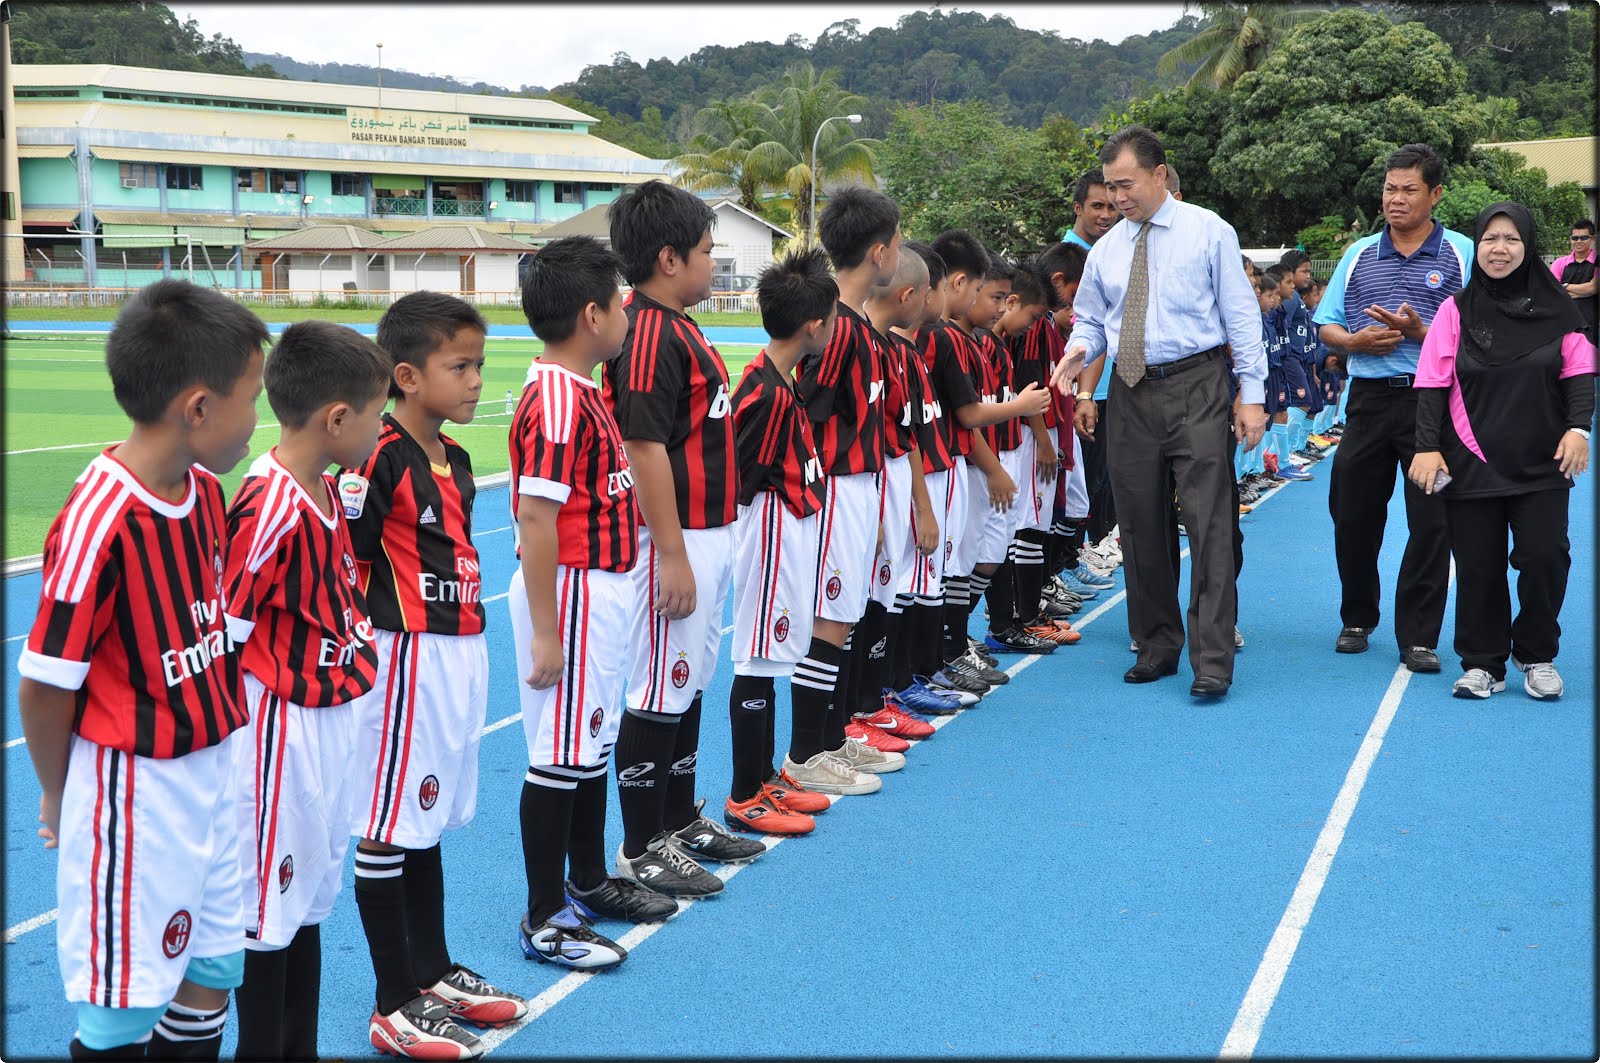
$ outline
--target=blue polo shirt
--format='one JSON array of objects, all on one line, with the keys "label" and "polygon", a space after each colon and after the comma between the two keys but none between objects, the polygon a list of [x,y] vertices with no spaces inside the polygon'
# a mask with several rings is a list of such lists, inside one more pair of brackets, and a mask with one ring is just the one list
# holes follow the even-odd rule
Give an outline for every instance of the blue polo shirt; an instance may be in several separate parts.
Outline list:
[{"label": "blue polo shirt", "polygon": [[[1347,249],[1336,268],[1312,321],[1314,325],[1337,324],[1352,332],[1379,323],[1365,313],[1365,307],[1377,305],[1395,313],[1402,302],[1408,303],[1425,323],[1431,323],[1441,303],[1467,284],[1474,255],[1473,240],[1434,221],[1433,230],[1421,246],[1408,257],[1396,251],[1387,226],[1377,234],[1362,238]],[[1350,377],[1375,379],[1416,373],[1421,344],[1407,339],[1386,356],[1351,354],[1347,362]]]}]

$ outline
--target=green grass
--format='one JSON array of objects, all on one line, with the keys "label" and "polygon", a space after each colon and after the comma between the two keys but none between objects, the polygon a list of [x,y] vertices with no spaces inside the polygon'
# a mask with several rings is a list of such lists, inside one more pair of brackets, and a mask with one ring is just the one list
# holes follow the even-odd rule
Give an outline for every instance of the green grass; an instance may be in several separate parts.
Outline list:
[{"label": "green grass", "polygon": [[[313,319],[356,324],[365,323],[376,324],[384,308],[376,306],[273,307],[245,300],[244,304],[269,323],[285,323]],[[7,308],[6,315],[12,321],[113,321],[119,308],[110,307],[21,307]],[[702,326],[762,326],[759,313],[729,313],[695,314],[695,321]],[[526,325],[526,319],[518,306],[481,306],[480,310],[489,324]]]},{"label": "green grass", "polygon": [[[129,423],[114,400],[104,366],[104,339],[99,337],[8,338],[5,348],[5,438],[4,495],[6,555],[14,557],[40,553],[46,533],[78,475],[99,450],[125,437]],[[467,425],[446,425],[445,430],[473,454],[475,472],[480,476],[506,471],[508,464],[506,440],[510,419],[503,406],[505,393],[519,394],[529,361],[543,349],[542,343],[532,339],[490,339],[487,349],[483,395],[475,421]],[[258,404],[259,424],[252,439],[251,454],[221,480],[230,497],[251,461],[278,441],[276,422],[264,394]],[[734,382],[759,348],[730,345],[719,347]]]}]

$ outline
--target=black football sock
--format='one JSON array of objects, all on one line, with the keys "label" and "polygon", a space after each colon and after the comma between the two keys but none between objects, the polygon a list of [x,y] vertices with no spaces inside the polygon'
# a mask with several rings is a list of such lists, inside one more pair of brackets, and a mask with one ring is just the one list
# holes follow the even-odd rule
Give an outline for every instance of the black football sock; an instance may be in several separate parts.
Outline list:
[{"label": "black football sock", "polygon": [[1053,521],[1049,535],[1052,553],[1048,570],[1048,576],[1058,575],[1076,565],[1071,544],[1071,526],[1063,517]]},{"label": "black football sock", "polygon": [[406,893],[406,924],[410,945],[415,985],[424,989],[432,986],[442,978],[451,966],[445,935],[444,914],[444,880],[440,847],[437,843],[428,849],[408,851],[402,878]]},{"label": "black football sock", "polygon": [[841,649],[817,637],[813,637],[806,657],[798,663],[791,681],[792,716],[789,758],[799,765],[822,751],[827,717],[837,681],[842,653]]},{"label": "black football sock", "polygon": [[1088,522],[1086,518],[1080,519],[1069,519],[1067,523],[1069,532],[1065,540],[1065,556],[1062,563],[1062,570],[1069,571],[1074,569],[1078,566],[1085,538]]},{"label": "black football sock", "polygon": [[[287,955],[284,949],[264,950],[246,949],[243,982],[234,991],[237,1012],[238,1036],[235,1058],[241,1060],[273,1060],[281,1058],[287,971]],[[417,994],[413,988],[401,1003]]]},{"label": "black football sock", "polygon": [[854,684],[853,700],[849,703],[850,713],[876,712],[881,704],[882,690],[888,683],[889,615],[885,606],[877,602],[869,602],[864,616],[856,631],[857,645],[860,655],[857,660],[859,667],[851,669],[857,677]]},{"label": "black football sock", "polygon": [[643,855],[650,840],[662,831],[666,792],[666,770],[673,751],[679,719],[673,715],[640,712],[630,709],[624,712],[613,754],[621,814],[624,829],[623,852],[630,860]]},{"label": "black football sock", "polygon": [[607,874],[605,832],[609,783],[606,763],[602,762],[598,767],[586,771],[577,786],[568,845],[569,879],[578,890],[591,890],[603,882]]},{"label": "black football sock", "polygon": [[537,773],[531,767],[523,780],[520,807],[520,822],[527,888],[528,926],[535,928],[565,907],[567,848],[576,796],[576,777],[555,778],[545,769]]},{"label": "black football sock", "polygon": [[695,820],[695,795],[697,771],[697,755],[702,712],[703,690],[696,693],[688,709],[681,718],[667,777],[663,826],[670,831],[678,831]]},{"label": "black football sock", "polygon": [[[215,1060],[219,1058],[223,1030],[228,1010],[225,1003],[220,1009],[208,1009],[191,1006],[172,1001],[158,1023],[145,1050],[145,1058],[163,1060]],[[302,1057],[284,1054],[281,1059],[297,1059]]]},{"label": "black football sock", "polygon": [[897,611],[889,613],[889,667],[884,685],[895,691],[904,690],[910,683],[912,674],[913,614],[915,599],[907,595],[896,599]]},{"label": "black football sock", "polygon": [[985,573],[975,570],[967,579],[967,593],[960,621],[960,626],[962,638],[958,653],[964,653],[966,649],[966,639],[970,630],[970,619],[978,601],[985,597],[990,586],[994,573]]},{"label": "black football sock", "polygon": [[989,614],[988,631],[993,632],[1003,631],[1015,625],[1016,597],[1013,563],[1009,560],[1000,566],[993,575],[985,596]]},{"label": "black football sock", "polygon": [[76,1036],[69,1042],[69,1059],[77,1060],[147,1059],[147,1048],[148,1040],[98,1050],[86,1047]]},{"label": "black football sock", "polygon": [[[377,983],[377,1009],[380,1015],[390,1014],[420,994],[414,982],[408,937],[401,930],[405,925],[405,890],[403,877],[406,854],[403,850],[390,853],[370,852],[358,845],[355,858],[354,892]],[[245,1034],[243,1007],[240,1011],[240,1035]]]},{"label": "black football sock", "polygon": [[847,635],[845,646],[841,650],[836,685],[830,697],[822,734],[822,748],[826,750],[838,750],[843,744],[845,723],[849,714],[846,699],[852,674],[857,663],[853,649],[852,635]]},{"label": "black football sock", "polygon": [[944,633],[941,663],[951,661],[966,651],[967,621],[969,605],[967,597],[969,584],[968,577],[955,576],[945,580],[943,612],[942,618]]},{"label": "black football sock", "polygon": [[777,772],[775,767],[776,747],[776,729],[777,705],[775,695],[770,709],[765,715],[766,725],[764,737],[763,756],[760,767],[763,783],[776,778]]},{"label": "black football sock", "polygon": [[941,599],[919,596],[909,614],[911,618],[911,673],[928,678],[942,666],[941,656],[946,645],[944,637],[944,611]]},{"label": "black football sock", "polygon": [[[317,1060],[318,1019],[320,1004],[321,947],[320,924],[301,927],[285,950],[287,964],[284,1000],[285,1027],[282,1039],[283,1060]],[[220,1026],[218,1036],[220,1046]]]},{"label": "black football sock", "polygon": [[767,717],[772,714],[775,697],[775,685],[772,678],[735,674],[731,688],[729,706],[733,763],[730,795],[733,801],[742,803],[756,796],[765,778],[766,770],[761,761],[766,752]]},{"label": "black football sock", "polygon": [[1039,616],[1045,569],[1044,560],[1045,532],[1027,529],[1019,531],[1015,549],[1016,614],[1024,624],[1030,623]]}]

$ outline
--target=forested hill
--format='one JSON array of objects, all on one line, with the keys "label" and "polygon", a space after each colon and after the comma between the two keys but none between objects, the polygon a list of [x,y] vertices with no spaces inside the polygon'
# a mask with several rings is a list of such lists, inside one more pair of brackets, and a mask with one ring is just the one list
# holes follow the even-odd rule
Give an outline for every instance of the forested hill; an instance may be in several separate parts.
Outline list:
[{"label": "forested hill", "polygon": [[[265,63],[282,76],[295,80],[354,85],[376,85],[377,75],[375,66],[362,64],[301,62],[280,54],[267,54],[244,51],[243,61],[252,66]],[[385,68],[383,72],[383,85],[389,88],[476,94],[511,95],[514,90],[480,81],[469,84],[455,77],[430,74],[418,74],[409,71]],[[530,87],[529,94],[542,95],[544,88]]]}]

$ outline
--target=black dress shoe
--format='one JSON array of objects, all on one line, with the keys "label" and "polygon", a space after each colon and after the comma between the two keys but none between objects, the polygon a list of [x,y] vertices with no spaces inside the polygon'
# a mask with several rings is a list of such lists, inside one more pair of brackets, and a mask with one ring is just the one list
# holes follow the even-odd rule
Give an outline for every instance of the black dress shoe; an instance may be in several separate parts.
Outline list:
[{"label": "black dress shoe", "polygon": [[1231,687],[1231,680],[1213,676],[1199,676],[1194,679],[1190,689],[1191,695],[1197,697],[1223,697]]},{"label": "black dress shoe", "polygon": [[1439,657],[1433,649],[1425,647],[1411,647],[1401,653],[1400,659],[1407,669],[1414,673],[1436,673],[1441,670]]},{"label": "black dress shoe", "polygon": [[1371,629],[1356,627],[1343,627],[1337,639],[1335,648],[1336,652],[1349,654],[1365,652],[1368,648]]},{"label": "black dress shoe", "polygon": [[1131,667],[1124,675],[1124,681],[1128,683],[1147,683],[1155,681],[1163,677],[1177,674],[1177,662],[1140,662]]}]

